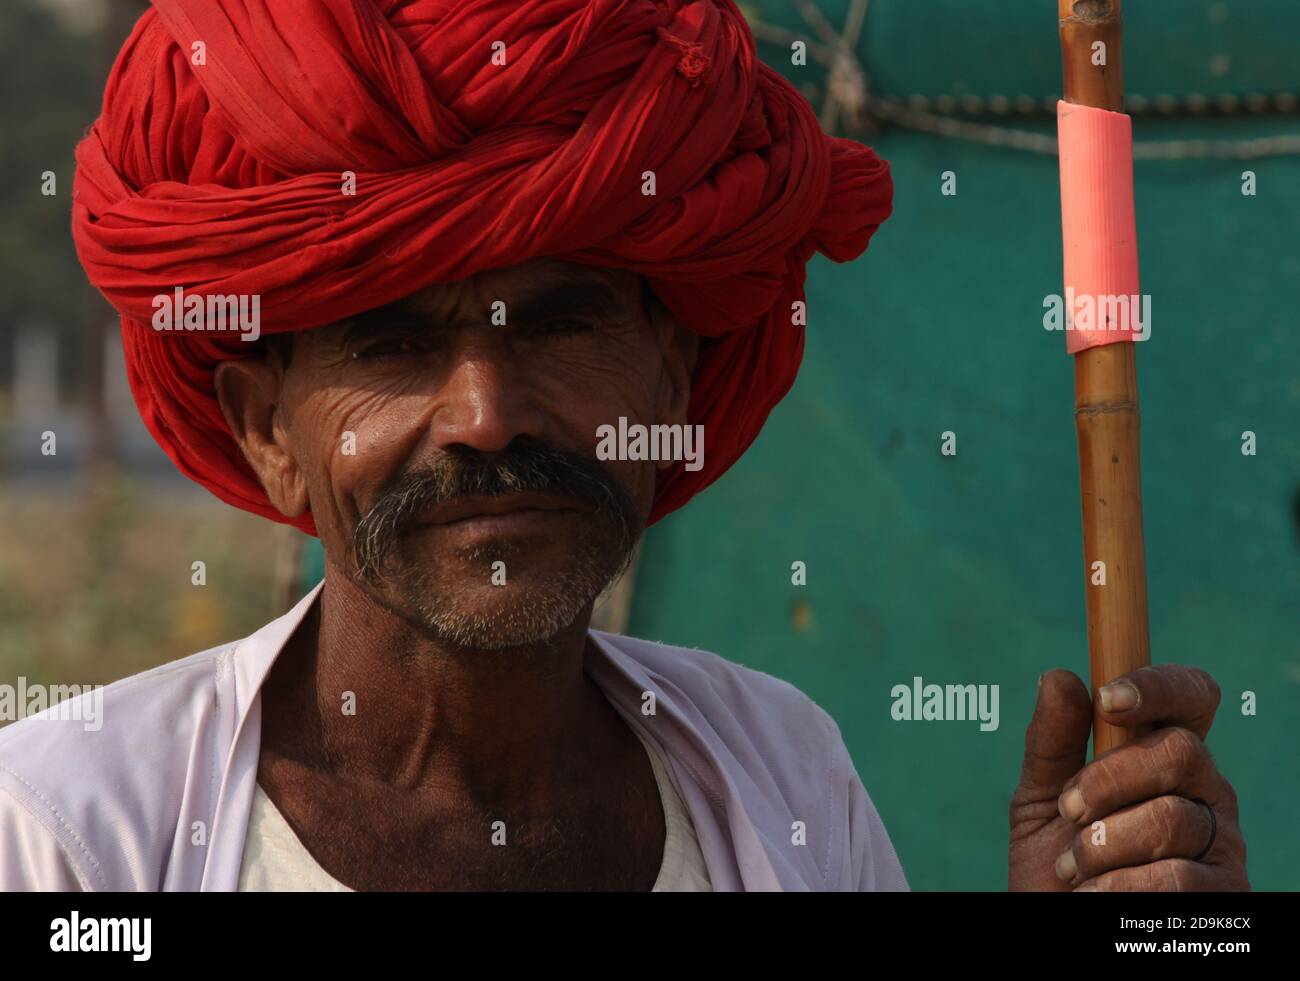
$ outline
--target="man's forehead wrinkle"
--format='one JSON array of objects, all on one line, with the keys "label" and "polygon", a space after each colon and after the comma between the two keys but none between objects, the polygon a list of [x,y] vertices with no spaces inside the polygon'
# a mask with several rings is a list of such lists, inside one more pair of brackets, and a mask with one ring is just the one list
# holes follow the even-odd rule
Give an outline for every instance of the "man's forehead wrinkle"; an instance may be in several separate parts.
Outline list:
[{"label": "man's forehead wrinkle", "polygon": [[545,257],[504,270],[493,270],[479,275],[492,278],[490,286],[485,292],[492,294],[492,298],[509,302],[540,295],[550,288],[580,286],[622,293],[628,287],[628,281],[637,278],[627,271],[609,267],[593,266]]},{"label": "man's forehead wrinkle", "polygon": [[506,304],[507,319],[535,319],[554,314],[589,312],[610,319],[623,319],[638,309],[637,301],[645,287],[642,278],[628,271],[543,259],[505,270],[490,270],[465,280],[431,285],[404,297],[319,328],[320,339],[346,343],[359,332],[389,326],[405,329],[488,322],[493,314],[492,304],[499,300]]},{"label": "man's forehead wrinkle", "polygon": [[634,310],[639,278],[623,271],[550,260],[541,260],[506,270],[494,270],[479,274],[471,287],[469,281],[436,285],[411,296],[407,314],[414,313],[430,317],[434,322],[453,325],[489,322],[494,312],[493,303],[504,302],[507,323],[562,313],[590,312],[609,318],[619,319]]},{"label": "man's forehead wrinkle", "polygon": [[398,301],[403,312],[433,316],[450,308],[453,314],[460,306],[465,292],[463,281],[454,283],[438,283],[420,290]]},{"label": "man's forehead wrinkle", "polygon": [[619,289],[606,280],[583,277],[567,276],[532,285],[507,303],[508,315],[512,320],[541,318],[565,313],[589,313],[610,320],[624,320],[635,308],[630,304],[627,291]]}]

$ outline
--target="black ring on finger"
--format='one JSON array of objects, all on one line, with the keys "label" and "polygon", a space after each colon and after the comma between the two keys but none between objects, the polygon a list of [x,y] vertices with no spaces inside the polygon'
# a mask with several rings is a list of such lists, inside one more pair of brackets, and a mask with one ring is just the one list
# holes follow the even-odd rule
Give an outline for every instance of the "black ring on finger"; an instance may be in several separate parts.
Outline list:
[{"label": "black ring on finger", "polygon": [[1214,810],[1205,800],[1198,798],[1191,798],[1191,802],[1200,804],[1205,807],[1210,816],[1211,822],[1211,834],[1208,842],[1202,850],[1192,861],[1197,862],[1201,861],[1208,853],[1211,849],[1216,839],[1217,833],[1217,819]]}]

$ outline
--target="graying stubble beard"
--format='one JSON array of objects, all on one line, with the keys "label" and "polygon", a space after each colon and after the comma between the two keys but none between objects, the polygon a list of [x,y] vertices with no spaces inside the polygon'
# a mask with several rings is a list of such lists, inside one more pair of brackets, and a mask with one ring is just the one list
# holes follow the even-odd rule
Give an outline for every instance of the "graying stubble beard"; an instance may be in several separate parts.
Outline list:
[{"label": "graying stubble beard", "polygon": [[[455,585],[434,585],[434,573],[422,570],[411,574],[386,577],[385,586],[401,595],[392,596],[430,638],[456,647],[473,650],[494,651],[545,643],[567,628],[629,567],[638,536],[617,535],[622,540],[617,549],[601,549],[596,541],[587,541],[569,566],[545,583],[529,587],[526,595],[518,597],[506,610],[483,613],[464,610],[468,592]],[[461,554],[469,562],[482,564],[482,575],[474,577],[475,591],[485,588],[510,590],[513,584],[497,587],[483,587],[490,580],[492,563],[504,557],[500,550],[475,549]]]},{"label": "graying stubble beard", "polygon": [[[352,532],[349,578],[391,610],[437,639],[462,647],[495,650],[542,642],[569,626],[630,563],[633,550],[645,526],[644,516],[627,490],[595,460],[547,445],[534,438],[519,438],[505,454],[449,453],[430,467],[407,473],[363,515]],[[573,538],[573,554],[566,567],[522,595],[517,574],[503,586],[491,586],[493,562],[519,555],[519,546],[509,542],[457,551],[457,560],[477,569],[464,583],[439,584],[426,556],[414,556],[410,532],[427,509],[465,495],[497,496],[514,490],[558,494],[590,508],[583,527]],[[475,592],[487,588],[513,600],[503,612],[475,613],[465,610]]]}]

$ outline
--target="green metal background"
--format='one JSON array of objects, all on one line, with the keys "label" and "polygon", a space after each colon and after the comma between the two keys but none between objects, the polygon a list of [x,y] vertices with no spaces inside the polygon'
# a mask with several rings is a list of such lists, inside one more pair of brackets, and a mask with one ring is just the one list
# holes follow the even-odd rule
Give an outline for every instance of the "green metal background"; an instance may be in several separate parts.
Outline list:
[{"label": "green metal background", "polygon": [[[748,455],[721,482],[649,534],[629,632],[715,652],[791,680],[835,715],[915,889],[1001,888],[1006,876],[1007,812],[1038,675],[1052,665],[1087,671],[1071,361],[1061,336],[1041,329],[1042,298],[1062,288],[1056,159],[892,130],[871,141],[893,166],[897,210],[862,259],[846,268],[818,259],[809,274],[809,345],[799,381]],[[1152,339],[1140,348],[1145,502],[1153,658],[1202,665],[1219,679],[1225,699],[1209,744],[1239,792],[1256,888],[1300,888],[1295,813],[1300,794],[1295,752],[1300,723],[1300,564],[1295,511],[1300,475],[1300,330],[1300,169],[1294,156],[1250,162],[1191,160],[1136,165],[1142,288],[1153,296]],[[881,94],[1051,95],[1060,90],[1054,4],[874,1],[858,50]],[[1127,5],[1128,91],[1161,94],[1297,91],[1300,10],[1284,3],[1147,2]],[[890,689],[916,675],[937,683],[999,683],[1001,728],[982,734],[974,722],[893,722]],[[1138,140],[1196,136],[1231,139],[1300,129],[1294,117],[1139,120]],[[760,16],[806,32],[790,5],[770,3]],[[1258,456],[1240,454],[1241,431],[1258,433]],[[1258,716],[1241,715],[1242,690],[1258,693]],[[1241,195],[1241,171],[1257,172],[1258,196]],[[943,430],[957,433],[957,457],[938,452]],[[794,559],[808,564],[808,586],[789,583]],[[832,25],[841,25],[848,3],[822,3]],[[944,170],[957,173],[957,196],[939,194]],[[764,59],[781,68],[781,49],[764,46]]]},{"label": "green metal background", "polygon": [[[1087,674],[1071,361],[1061,336],[1041,329],[1043,297],[1062,288],[1056,159],[894,130],[868,140],[893,165],[897,209],[862,260],[845,267],[817,259],[809,270],[809,340],[800,379],[746,457],[714,487],[649,532],[628,633],[714,652],[792,681],[835,716],[915,889],[1000,889],[1006,882],[1007,814],[1038,674],[1056,665]],[[1300,889],[1300,768],[1295,761],[1300,725],[1300,327],[1300,165],[1294,156],[1242,162],[1194,160],[1136,164],[1142,288],[1153,296],[1152,338],[1138,351],[1143,418],[1143,472],[1153,658],[1208,668],[1225,693],[1209,745],[1239,793],[1252,882],[1259,889]],[[873,0],[858,52],[878,94],[1049,96],[1060,90],[1053,0]],[[1127,91],[1147,96],[1300,91],[1300,8],[1288,1],[1146,0],[1126,6]],[[917,675],[927,682],[1000,685],[1000,728],[983,734],[974,722],[894,722],[889,690]],[[1300,131],[1298,117],[1139,118],[1137,139],[1234,138]],[[810,34],[790,3],[746,4],[746,13]],[[805,86],[822,82],[819,68],[793,69],[781,48],[764,44],[763,58]],[[991,120],[1052,133],[1055,125],[1045,116]],[[819,2],[831,24],[842,25],[848,2]],[[1241,431],[1257,432],[1258,456],[1241,455]],[[791,562],[807,562],[807,586],[791,586]],[[938,452],[944,430],[957,433],[957,456]],[[1240,194],[1244,169],[1257,174],[1258,196]],[[1241,715],[1242,691],[1257,693],[1258,715]],[[940,195],[940,174],[957,174],[957,196]]]}]

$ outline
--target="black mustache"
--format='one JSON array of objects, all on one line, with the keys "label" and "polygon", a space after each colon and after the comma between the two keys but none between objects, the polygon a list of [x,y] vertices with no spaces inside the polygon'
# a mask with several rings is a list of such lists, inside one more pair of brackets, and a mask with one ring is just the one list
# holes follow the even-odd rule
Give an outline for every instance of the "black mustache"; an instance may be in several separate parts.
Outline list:
[{"label": "black mustache", "polygon": [[593,458],[557,448],[531,437],[520,437],[501,453],[487,454],[461,448],[451,449],[434,464],[407,471],[385,490],[358,523],[353,535],[352,549],[358,575],[375,583],[382,577],[383,566],[398,541],[429,510],[466,496],[493,497],[528,491],[566,498],[595,512],[592,519],[612,521],[623,538],[635,537],[636,507],[627,490]]}]

